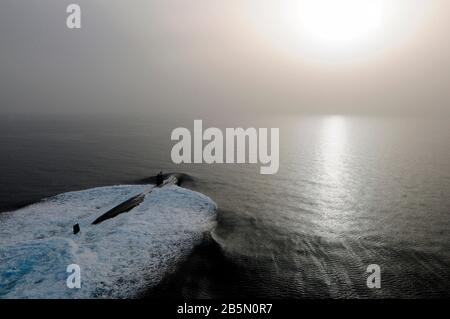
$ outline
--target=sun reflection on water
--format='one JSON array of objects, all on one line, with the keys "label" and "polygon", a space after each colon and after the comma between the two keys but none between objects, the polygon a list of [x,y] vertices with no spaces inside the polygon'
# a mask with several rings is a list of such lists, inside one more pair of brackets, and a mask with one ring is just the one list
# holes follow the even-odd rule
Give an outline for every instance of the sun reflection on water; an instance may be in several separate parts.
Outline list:
[{"label": "sun reflection on water", "polygon": [[345,117],[341,116],[332,116],[324,119],[320,133],[319,142],[320,144],[318,157],[319,163],[319,179],[321,185],[317,202],[321,218],[322,225],[332,232],[338,235],[346,231],[348,227],[347,218],[349,213],[347,205],[348,191],[346,183],[348,173],[346,169],[346,164],[348,152],[348,126]]},{"label": "sun reflection on water", "polygon": [[341,116],[334,116],[324,119],[324,120],[321,132],[321,137],[320,154],[326,179],[330,179],[331,182],[339,184],[339,180],[342,175],[346,152],[347,136],[347,130],[345,118]]}]

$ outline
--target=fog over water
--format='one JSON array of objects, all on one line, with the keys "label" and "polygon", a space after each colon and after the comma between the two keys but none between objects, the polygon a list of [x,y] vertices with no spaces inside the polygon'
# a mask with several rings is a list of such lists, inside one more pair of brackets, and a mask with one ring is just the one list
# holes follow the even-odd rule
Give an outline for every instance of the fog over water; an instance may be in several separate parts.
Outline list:
[{"label": "fog over water", "polygon": [[[295,32],[303,20],[301,9],[295,10],[292,0],[238,0],[224,1],[136,0],[124,2],[115,0],[79,1],[82,11],[82,29],[70,30],[65,26],[67,1],[38,0],[34,1],[4,0],[0,5],[0,106],[0,112],[43,113],[161,113],[169,117],[179,113],[194,114],[201,119],[212,114],[243,112],[351,114],[385,114],[408,115],[449,114],[449,89],[450,48],[448,40],[450,5],[447,0],[396,0],[387,2],[380,31],[358,47],[344,51],[331,47],[326,54],[314,53],[312,44]],[[293,26],[284,26],[284,11],[289,11]]]}]

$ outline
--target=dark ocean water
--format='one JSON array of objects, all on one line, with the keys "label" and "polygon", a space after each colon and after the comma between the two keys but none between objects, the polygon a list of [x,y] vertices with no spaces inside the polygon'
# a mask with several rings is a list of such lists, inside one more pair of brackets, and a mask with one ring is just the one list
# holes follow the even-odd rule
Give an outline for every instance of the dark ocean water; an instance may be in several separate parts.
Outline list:
[{"label": "dark ocean water", "polygon": [[[171,147],[170,134],[175,127],[184,126],[192,129],[194,119],[176,120],[146,117],[33,117],[5,116],[0,119],[0,211],[4,211],[63,192],[105,185],[137,182],[161,170],[183,172],[193,177],[185,186],[206,194],[218,203],[220,210],[217,227],[212,234],[213,241],[198,248],[184,264],[149,295],[195,297],[334,297],[450,297],[450,119],[380,118],[348,117],[300,117],[229,121],[204,120],[204,127],[280,127],[280,169],[277,175],[259,175],[259,165],[173,165],[170,156]],[[371,290],[366,287],[366,266],[377,263],[381,268],[382,288]]]}]

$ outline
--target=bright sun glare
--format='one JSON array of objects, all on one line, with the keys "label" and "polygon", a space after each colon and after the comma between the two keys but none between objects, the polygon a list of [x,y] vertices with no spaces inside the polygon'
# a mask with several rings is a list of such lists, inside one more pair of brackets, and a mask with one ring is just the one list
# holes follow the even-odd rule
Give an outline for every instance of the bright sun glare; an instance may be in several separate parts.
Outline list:
[{"label": "bright sun glare", "polygon": [[383,14],[383,10],[382,1],[378,0],[316,0],[302,2],[298,8],[301,18],[291,18],[297,20],[298,27],[302,28],[313,41],[320,42],[324,45],[340,46],[343,45],[352,45],[357,42],[366,40],[382,26]]},{"label": "bright sun glare", "polygon": [[248,7],[250,20],[255,31],[273,48],[295,59],[304,58],[315,62],[334,63],[362,61],[369,59],[387,50],[401,45],[419,31],[432,9],[431,1],[417,0],[264,0],[254,0],[257,4]]},{"label": "bright sun glare", "polygon": [[386,32],[392,22],[393,0],[274,0],[265,2],[259,6],[255,14],[256,29],[265,38],[270,40],[275,48],[279,48],[296,56],[308,56],[314,59],[323,59],[329,61],[336,61],[357,56],[364,56],[363,52],[370,52],[375,46],[386,42]]}]

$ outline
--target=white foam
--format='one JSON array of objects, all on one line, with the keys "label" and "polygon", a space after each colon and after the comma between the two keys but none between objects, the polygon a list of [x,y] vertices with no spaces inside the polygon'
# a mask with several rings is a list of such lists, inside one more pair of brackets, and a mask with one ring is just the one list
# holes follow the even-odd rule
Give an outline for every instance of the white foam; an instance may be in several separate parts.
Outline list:
[{"label": "white foam", "polygon": [[[0,298],[119,298],[134,297],[147,288],[153,286],[200,242],[205,234],[214,227],[215,221],[216,204],[207,196],[175,186],[169,186],[154,189],[139,206],[130,211],[96,225],[91,225],[92,221],[105,212],[123,201],[148,189],[150,185],[122,185],[97,188],[62,194],[16,211],[0,214]],[[70,289],[66,286],[67,266],[74,263],[80,265],[82,288],[78,289]],[[80,223],[81,232],[76,235],[72,234],[72,225]]]}]

